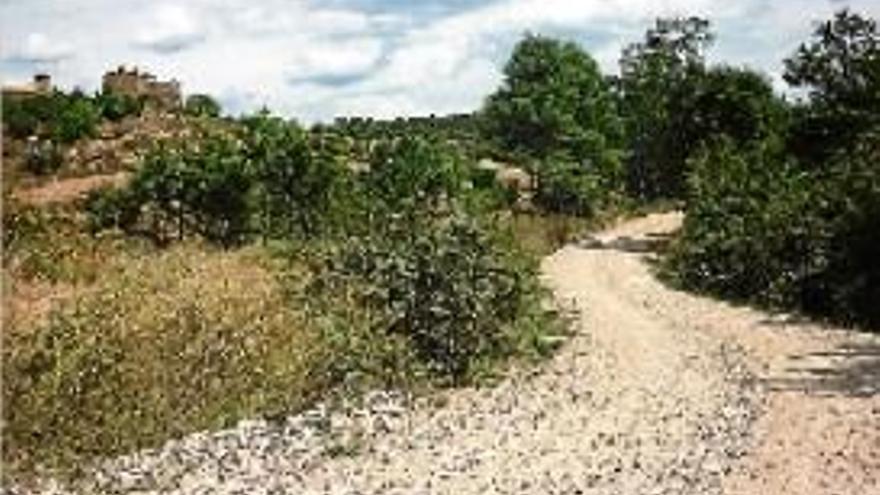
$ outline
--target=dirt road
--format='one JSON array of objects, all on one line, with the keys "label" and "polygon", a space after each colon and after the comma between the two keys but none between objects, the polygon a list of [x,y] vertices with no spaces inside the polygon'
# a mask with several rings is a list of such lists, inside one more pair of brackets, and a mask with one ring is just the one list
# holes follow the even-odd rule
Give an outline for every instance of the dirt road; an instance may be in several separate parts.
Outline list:
[{"label": "dirt road", "polygon": [[648,261],[652,248],[681,223],[679,214],[657,214],[628,222],[578,246],[566,247],[543,262],[544,277],[561,301],[579,310],[575,334],[554,358],[538,369],[523,371],[490,388],[449,391],[441,406],[422,404],[406,409],[386,397],[356,414],[302,417],[276,428],[257,421],[220,434],[194,436],[155,452],[133,456],[108,467],[112,484],[124,491],[195,493],[483,494],[499,493],[534,494],[857,494],[880,493],[880,338],[794,322],[668,289],[653,278]]}]

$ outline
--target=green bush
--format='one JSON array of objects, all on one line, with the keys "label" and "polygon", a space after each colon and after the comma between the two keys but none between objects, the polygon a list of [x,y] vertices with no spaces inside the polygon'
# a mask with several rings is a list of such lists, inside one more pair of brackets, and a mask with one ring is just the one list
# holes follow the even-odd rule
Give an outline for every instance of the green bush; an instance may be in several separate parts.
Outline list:
[{"label": "green bush", "polygon": [[128,116],[140,115],[144,105],[143,101],[133,97],[110,92],[111,93],[101,93],[95,96],[95,102],[100,114],[103,118],[114,122],[119,121]]},{"label": "green bush", "polygon": [[184,105],[184,109],[187,114],[193,116],[199,116],[216,118],[221,114],[221,106],[215,99],[208,95],[204,94],[194,94],[187,97]]},{"label": "green bush", "polygon": [[422,206],[437,207],[442,200],[456,197],[461,191],[465,177],[460,157],[450,148],[419,138],[404,137],[396,141],[381,143],[371,155],[370,168],[364,178],[365,186],[372,200],[386,207],[392,212],[404,207]]},{"label": "green bush", "polygon": [[762,145],[743,150],[725,138],[703,150],[691,161],[692,173],[687,214],[682,232],[671,258],[678,278],[688,287],[711,292],[736,299],[773,300],[790,295],[793,285],[805,276],[804,256],[809,238],[809,216],[804,214],[811,206],[807,178],[772,145]]},{"label": "green bush", "polygon": [[437,219],[425,214],[405,215],[386,219],[384,228],[376,228],[369,236],[351,239],[340,248],[325,257],[326,265],[312,289],[331,294],[355,287],[353,302],[371,315],[369,332],[378,339],[403,338],[418,360],[434,376],[454,382],[464,381],[472,377],[481,364],[509,353],[517,344],[516,325],[528,319],[527,314],[535,309],[540,292],[536,280],[534,264],[518,254],[509,242],[504,242],[499,234],[472,217],[458,212]]},{"label": "green bush", "polygon": [[880,171],[876,166],[880,151],[880,141],[876,134],[866,134],[855,148],[839,154],[821,171],[805,172],[776,145],[765,145],[744,150],[738,149],[726,140],[707,148],[693,160],[694,172],[690,182],[691,194],[683,230],[668,259],[672,274],[684,286],[734,299],[752,301],[780,308],[791,308],[831,317],[843,322],[877,325],[880,321],[876,303],[880,294],[880,267],[876,253],[880,223]]},{"label": "green bush", "polygon": [[76,98],[70,97],[57,116],[53,126],[52,134],[60,143],[70,143],[82,138],[91,137],[95,135],[100,118],[100,114],[91,101],[85,98]]},{"label": "green bush", "polygon": [[42,95],[4,102],[3,120],[7,125],[11,135],[17,138],[25,138],[31,135],[37,135],[43,138],[50,138],[56,142],[67,144],[82,138],[94,136],[101,116],[99,109],[91,99],[79,93],[69,95],[59,92],[46,95]]},{"label": "green bush", "polygon": [[349,188],[348,173],[338,155],[311,148],[303,130],[295,124],[263,113],[245,118],[243,137],[245,155],[255,176],[260,212],[260,227],[265,237],[289,237],[297,234],[311,238],[341,220],[339,209]]},{"label": "green bush", "polygon": [[86,198],[84,208],[89,230],[94,233],[107,229],[116,228],[127,230],[131,228],[137,220],[140,206],[129,189],[112,187],[108,187],[91,191]]},{"label": "green bush", "polygon": [[27,100],[11,99],[5,99],[3,102],[3,110],[2,114],[3,122],[9,135],[15,138],[24,139],[36,134],[39,126],[40,119],[34,112],[30,111]]},{"label": "green bush", "polygon": [[809,311],[832,316],[845,322],[861,323],[880,328],[880,258],[876,255],[880,243],[880,132],[864,133],[851,148],[837,153],[825,167],[825,171],[815,172],[812,196],[821,220],[821,228],[814,233],[815,240],[822,248],[813,250],[822,257],[812,263],[823,268],[804,281],[801,291],[801,306]]},{"label": "green bush", "polygon": [[244,240],[251,231],[250,225],[254,210],[252,194],[254,178],[239,145],[231,140],[221,136],[208,136],[199,143],[187,145],[158,146],[149,152],[127,188],[119,191],[102,191],[91,196],[87,202],[90,224],[96,230],[116,226],[130,231],[145,233],[159,244],[166,244],[173,239],[181,240],[190,232],[198,234],[209,240],[225,246],[231,246]]}]

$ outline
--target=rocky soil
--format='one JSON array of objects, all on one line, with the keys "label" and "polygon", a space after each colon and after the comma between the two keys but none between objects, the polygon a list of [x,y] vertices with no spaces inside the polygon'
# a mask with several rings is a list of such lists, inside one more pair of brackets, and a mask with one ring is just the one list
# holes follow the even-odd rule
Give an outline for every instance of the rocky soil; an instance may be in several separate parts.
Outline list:
[{"label": "rocky soil", "polygon": [[374,393],[362,403],[336,409],[319,408],[280,422],[248,421],[229,431],[193,435],[160,448],[107,462],[85,491],[115,493],[468,494],[758,494],[864,494],[880,492],[880,338],[796,321],[669,290],[651,275],[650,252],[681,222],[678,214],[658,214],[627,222],[585,242],[564,248],[543,262],[544,275],[561,303],[577,309],[574,334],[553,359],[534,369],[517,369],[497,386],[456,390],[416,401],[395,393]]}]

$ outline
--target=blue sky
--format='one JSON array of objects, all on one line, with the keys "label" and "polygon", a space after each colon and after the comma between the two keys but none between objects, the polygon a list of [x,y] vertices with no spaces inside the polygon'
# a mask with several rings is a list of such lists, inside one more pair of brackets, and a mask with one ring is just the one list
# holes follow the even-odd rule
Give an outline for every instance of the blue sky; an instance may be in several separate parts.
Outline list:
[{"label": "blue sky", "polygon": [[608,73],[616,72],[621,47],[638,39],[657,16],[697,14],[711,18],[718,36],[710,58],[752,66],[767,73],[782,91],[778,72],[783,58],[811,33],[813,23],[845,5],[880,19],[880,3],[876,0],[493,0],[166,0],[0,0],[0,77],[4,83],[25,81],[36,71],[50,72],[60,86],[96,90],[103,72],[122,63],[146,68],[160,77],[180,79],[186,92],[207,92],[219,98],[227,110],[236,113],[266,105],[280,113],[308,122],[331,119],[338,115],[369,115],[378,117],[467,111],[476,109],[501,80],[500,69],[518,38],[526,31],[562,36],[581,42]]}]

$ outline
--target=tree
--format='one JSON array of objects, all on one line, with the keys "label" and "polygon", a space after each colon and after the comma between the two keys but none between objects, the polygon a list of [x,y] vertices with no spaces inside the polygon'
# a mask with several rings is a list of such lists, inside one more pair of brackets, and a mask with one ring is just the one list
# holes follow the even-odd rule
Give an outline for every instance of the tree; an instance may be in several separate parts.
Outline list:
[{"label": "tree", "polygon": [[721,66],[706,69],[698,76],[694,76],[677,91],[686,91],[688,94],[676,95],[670,102],[666,133],[663,140],[667,165],[666,172],[675,175],[665,178],[675,190],[691,171],[688,161],[701,147],[723,135],[732,141],[734,146],[745,147],[776,137],[783,129],[787,115],[785,103],[775,95],[772,84],[761,74],[745,68]]},{"label": "tree", "polygon": [[328,220],[333,210],[339,187],[343,181],[346,170],[338,160],[324,153],[313,153],[306,138],[306,134],[296,123],[287,122],[264,111],[244,119],[244,139],[246,154],[257,179],[262,212],[262,228],[265,235],[283,234],[290,235],[296,231],[305,236],[315,236],[323,220]]},{"label": "tree", "polygon": [[799,110],[797,120],[792,131],[791,148],[803,162],[816,166],[826,161],[835,151],[852,145],[863,131],[880,125],[880,35],[876,21],[845,9],[836,13],[833,19],[821,23],[815,30],[812,41],[801,45],[795,54],[785,61],[784,79],[795,87],[807,90],[810,98],[809,104]]},{"label": "tree", "polygon": [[84,137],[90,137],[94,136],[100,119],[100,115],[96,107],[89,99],[82,97],[76,98],[72,97],[63,108],[54,123],[53,134],[56,139],[63,143],[70,143]]},{"label": "tree", "polygon": [[128,116],[140,114],[143,107],[143,101],[128,95],[119,94],[110,92],[111,93],[100,93],[95,96],[94,100],[102,117],[111,121],[118,121]]},{"label": "tree", "polygon": [[621,73],[617,83],[630,153],[627,162],[628,185],[631,192],[645,198],[682,195],[684,188],[684,158],[678,152],[682,143],[671,121],[676,109],[685,106],[705,68],[704,53],[714,38],[705,19],[691,17],[687,18],[658,19],[654,27],[648,30],[643,41],[631,45],[624,50],[620,63]]},{"label": "tree", "polygon": [[39,117],[32,112],[29,107],[28,100],[10,99],[4,99],[3,104],[2,118],[8,132],[13,138],[23,139],[36,134],[40,122]]},{"label": "tree", "polygon": [[215,99],[208,95],[204,94],[192,94],[186,98],[185,105],[185,112],[190,115],[197,116],[211,117],[215,118],[219,116],[222,110],[220,105]]},{"label": "tree", "polygon": [[456,154],[450,149],[422,138],[403,137],[397,142],[382,142],[371,155],[370,169],[365,178],[368,192],[380,205],[391,211],[405,210],[417,206],[427,206],[431,208],[438,206],[443,199],[456,196],[464,179],[462,166]]},{"label": "tree", "polygon": [[559,150],[575,151],[577,159],[590,158],[589,154],[598,153],[618,145],[622,128],[616,114],[613,98],[595,60],[574,43],[529,34],[517,45],[504,69],[505,78],[501,88],[488,98],[483,113],[489,133],[509,150],[523,154],[534,159],[543,160]]},{"label": "tree", "polygon": [[501,88],[487,99],[482,117],[490,136],[504,148],[529,160],[531,171],[538,181],[539,194],[536,198],[544,207],[554,211],[585,213],[593,211],[594,203],[618,188],[622,129],[608,81],[600,74],[597,63],[576,44],[528,34],[516,47],[504,70],[505,78]]}]

